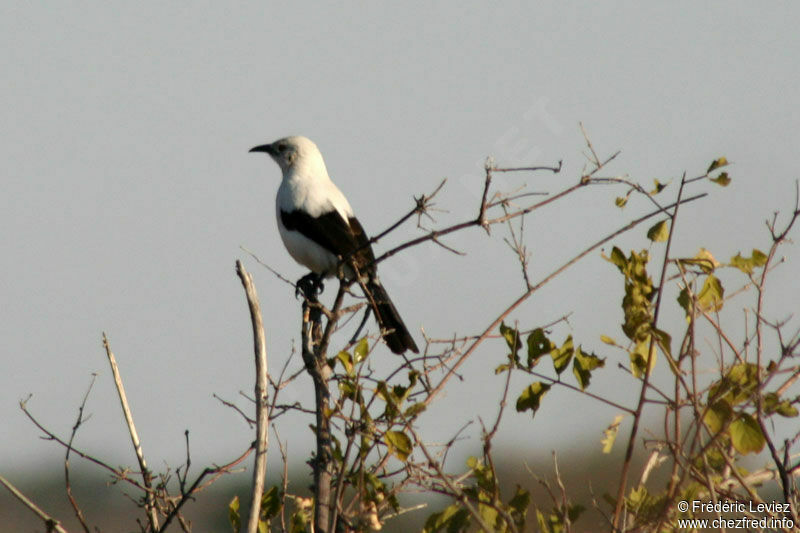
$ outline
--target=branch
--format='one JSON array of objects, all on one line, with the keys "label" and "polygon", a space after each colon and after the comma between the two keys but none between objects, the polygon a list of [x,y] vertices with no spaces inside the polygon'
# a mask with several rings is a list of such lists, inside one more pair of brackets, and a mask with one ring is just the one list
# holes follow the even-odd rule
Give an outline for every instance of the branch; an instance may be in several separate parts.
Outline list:
[{"label": "branch", "polygon": [[244,287],[251,317],[253,331],[256,374],[255,394],[256,406],[256,451],[250,512],[247,529],[247,533],[256,533],[258,529],[261,498],[263,493],[267,464],[268,434],[269,421],[267,385],[268,381],[267,377],[268,373],[265,336],[258,297],[251,275],[244,268],[240,260],[236,261],[236,271]]},{"label": "branch", "polygon": [[[442,379],[431,391],[425,402],[428,406],[460,366],[474,351],[509,314],[531,296],[535,292],[566,269],[593,251],[619,235],[626,232],[648,219],[661,213],[660,208],[634,220],[593,244],[558,268],[539,282],[531,287],[511,304],[485,329],[483,333],[476,338],[465,352],[461,354]],[[685,199],[666,206],[667,209],[705,197],[707,193],[703,193]]]},{"label": "branch", "polygon": [[495,167],[491,167],[490,170],[494,172],[506,172],[529,171],[534,171],[545,170],[550,171],[553,173],[557,173],[561,172],[563,160],[559,160],[558,164],[555,166],[541,166],[519,167],[505,168]]},{"label": "branch", "polygon": [[83,414],[86,403],[97,376],[97,374],[92,374],[92,378],[78,410],[78,417],[72,429],[71,435],[67,445],[67,449],[64,462],[65,478],[65,486],[68,499],[81,525],[86,533],[90,533],[90,530],[82,511],[78,505],[72,493],[72,489],[70,479],[70,468],[69,457],[72,449],[72,445],[78,429],[85,419],[83,418]]},{"label": "branch", "polygon": [[[628,474],[631,463],[636,438],[642,414],[646,400],[646,394],[649,383],[651,358],[655,357],[656,334],[651,334],[648,350],[648,354],[641,386],[636,412],[634,413],[631,431],[628,441],[617,493],[617,498],[612,527],[615,532],[618,528],[623,513]],[[670,216],[670,226],[664,254],[652,320],[652,326],[654,330],[657,328],[662,298],[666,281],[667,269],[679,207],[683,203],[682,196],[686,181],[686,176],[684,172],[678,191],[675,203],[665,209],[675,206]],[[661,213],[660,209],[655,214]]]},{"label": "branch", "polygon": [[42,510],[6,479],[0,474],[0,484],[4,485],[11,493],[15,497],[24,505],[32,511],[44,522],[48,532],[53,531],[60,533],[68,533],[60,524],[59,521],[53,518]]},{"label": "branch", "polygon": [[88,454],[75,447],[71,447],[68,443],[44,427],[27,409],[27,401],[31,398],[29,397],[19,402],[20,408],[36,427],[42,431],[46,436],[42,439],[54,441],[66,448],[69,448],[81,457],[97,465],[111,473],[119,480],[125,481],[140,490],[146,490],[141,484],[127,476],[128,471],[115,468]]},{"label": "branch", "polygon": [[[489,533],[493,530],[483,519],[477,509],[470,502],[466,494],[450,480],[449,476],[443,471],[439,462],[434,459],[423,442],[410,424],[406,424],[413,437],[417,445],[421,450],[425,456],[428,462],[428,466],[435,470],[439,480],[445,485],[450,492],[450,495],[459,501],[476,522],[482,531]],[[514,527],[512,522],[509,526]]]},{"label": "branch", "polygon": [[[314,287],[304,291],[304,300],[302,306],[301,334],[302,338],[302,357],[308,372],[312,379],[315,392],[316,438],[316,455],[312,461],[314,481],[313,491],[314,499],[314,530],[319,533],[326,533],[330,532],[331,504],[330,499],[331,483],[332,439],[330,429],[330,393],[328,386],[330,371],[322,349],[328,345],[324,338],[321,322],[321,308]],[[337,296],[337,300],[341,305],[341,300]],[[333,328],[328,328],[329,335]]]},{"label": "branch", "polygon": [[133,420],[118,367],[113,353],[110,348],[106,333],[102,333],[103,343],[111,368],[123,411],[129,431],[136,456],[140,467],[145,489],[145,507],[151,531],[157,531],[159,527],[153,490],[152,489],[152,475],[147,467],[139,439]]},{"label": "branch", "polygon": [[[210,485],[224,473],[229,472],[231,468],[237,465],[247,458],[253,450],[251,445],[242,455],[225,465],[212,468],[205,468],[192,484],[187,491],[183,492],[180,500],[177,504],[166,517],[164,523],[159,531],[165,532],[172,519],[178,515],[180,510],[185,503],[191,499],[193,494],[202,490]],[[213,475],[214,477],[202,486],[200,484],[207,475]]]}]

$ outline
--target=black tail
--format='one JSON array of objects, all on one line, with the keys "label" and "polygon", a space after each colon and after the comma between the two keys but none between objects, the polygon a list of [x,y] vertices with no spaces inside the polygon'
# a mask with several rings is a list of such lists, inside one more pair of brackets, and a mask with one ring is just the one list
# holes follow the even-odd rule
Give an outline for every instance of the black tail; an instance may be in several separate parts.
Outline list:
[{"label": "black tail", "polygon": [[384,332],[384,339],[391,351],[397,354],[401,354],[408,350],[418,354],[418,348],[385,290],[378,279],[374,278],[369,280],[363,287],[370,294],[366,295],[372,305],[378,324]]}]

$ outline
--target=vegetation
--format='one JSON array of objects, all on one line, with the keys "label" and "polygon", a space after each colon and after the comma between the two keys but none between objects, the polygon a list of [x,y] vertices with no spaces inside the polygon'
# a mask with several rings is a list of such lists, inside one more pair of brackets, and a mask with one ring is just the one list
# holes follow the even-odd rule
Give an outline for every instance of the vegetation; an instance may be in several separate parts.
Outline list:
[{"label": "vegetation", "polygon": [[[189,452],[185,464],[156,476],[147,468],[131,417],[126,414],[139,464],[138,472],[116,467],[71,446],[82,419],[82,407],[70,438],[60,438],[37,422],[23,402],[22,408],[45,435],[66,448],[66,487],[76,515],[87,532],[92,530],[70,490],[69,461],[75,454],[96,464],[140,494],[141,531],[164,531],[169,525],[191,531],[186,504],[212,483],[254,453],[257,463],[246,517],[238,495],[231,498],[227,513],[233,531],[364,531],[390,529],[398,514],[425,513],[424,532],[492,531],[557,533],[577,530],[647,532],[701,529],[703,524],[678,526],[683,519],[745,519],[747,527],[790,531],[798,521],[798,425],[780,423],[798,416],[800,364],[800,330],[793,318],[766,316],[767,280],[781,262],[777,251],[786,244],[800,211],[797,198],[791,214],[769,220],[764,245],[719,262],[709,247],[688,258],[673,255],[680,215],[709,193],[695,190],[703,185],[728,186],[731,182],[725,157],[716,158],[703,173],[667,184],[655,180],[652,190],[625,177],[600,175],[617,154],[601,159],[586,136],[588,166],[569,186],[539,198],[529,191],[497,191],[493,177],[506,172],[559,172],[562,166],[503,168],[488,160],[479,204],[473,214],[451,226],[427,228],[445,182],[416,200],[412,210],[372,242],[415,217],[422,235],[382,254],[376,261],[384,261],[408,248],[430,242],[457,253],[442,240],[446,235],[471,228],[505,227],[506,241],[519,262],[523,290],[478,332],[450,338],[426,337],[420,356],[373,359],[381,338],[361,335],[369,305],[350,292],[351,284],[342,279],[330,309],[311,291],[302,295],[302,366],[294,373],[288,364],[277,373],[268,374],[258,298],[249,275],[239,262],[236,269],[245,287],[253,323],[257,369],[254,417],[229,404],[258,429],[256,441],[226,465],[206,467],[196,478],[188,480]],[[492,448],[509,405],[532,416],[531,425],[554,388],[562,388],[620,412],[604,432],[601,454],[624,447],[616,491],[573,502],[563,482],[556,457],[551,475],[531,472],[531,485],[539,483],[551,498],[534,500],[530,486],[501,485]],[[568,317],[554,317],[548,324],[530,324],[514,314],[521,304],[555,278],[569,275],[571,266],[611,245],[606,261],[620,273],[622,338],[612,331],[598,339],[560,333]],[[621,193],[608,209],[641,209],[631,221],[600,239],[539,280],[531,279],[524,231],[526,218],[543,207],[560,201],[567,209],[574,192],[600,184],[618,187]],[[446,462],[459,434],[442,444],[431,444],[419,430],[421,420],[477,349],[488,345],[499,354],[495,377],[505,383],[500,398],[480,398],[498,405],[494,421],[479,420],[482,451],[454,471]],[[286,452],[277,438],[284,459],[282,484],[264,488],[264,469],[277,470],[279,465],[266,465],[267,427],[311,414],[317,449],[308,462],[315,476],[311,497],[290,490]],[[280,404],[280,391],[303,371],[313,378],[315,405]],[[591,385],[598,373],[613,371],[636,387],[636,394],[624,401]],[[445,496],[450,502],[440,509],[406,505],[403,494],[412,491]],[[363,312],[365,316],[344,348],[335,348],[337,327]],[[666,328],[662,317],[668,305],[680,310],[686,321],[680,330]],[[642,249],[626,250],[613,245],[625,232],[640,236]],[[60,525],[27,499],[25,505],[39,513],[51,531]],[[746,468],[748,457],[767,457],[769,464],[751,471]],[[611,365],[608,353],[621,353],[628,365]],[[733,311],[744,310],[744,327],[731,325],[737,315]],[[633,463],[637,453],[647,458],[640,470]],[[115,373],[121,400],[126,405],[121,378]],[[113,369],[113,352],[105,345]],[[522,375],[527,385],[516,386]]]}]

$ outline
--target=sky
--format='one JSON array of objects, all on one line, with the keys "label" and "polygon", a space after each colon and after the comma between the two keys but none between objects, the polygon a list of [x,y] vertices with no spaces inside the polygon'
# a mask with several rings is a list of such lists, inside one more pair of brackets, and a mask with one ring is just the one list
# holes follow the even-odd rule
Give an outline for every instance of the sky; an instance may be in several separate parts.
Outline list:
[{"label": "sky", "polygon": [[[499,189],[555,192],[575,182],[587,164],[581,122],[601,157],[622,151],[605,173],[649,184],[671,180],[670,199],[682,174],[699,175],[720,155],[732,161],[730,187],[696,186],[711,195],[687,208],[676,226],[675,254],[692,255],[703,245],[723,261],[739,252],[769,245],[764,219],[793,209],[800,137],[797,4],[616,2],[442,3],[219,3],[36,3],[9,1],[0,8],[0,63],[6,82],[0,86],[0,157],[2,161],[0,321],[0,473],[14,477],[40,468],[61,476],[62,449],[45,441],[17,407],[22,398],[45,426],[67,436],[93,373],[99,374],[85,408],[91,417],[78,433],[75,444],[119,464],[135,464],[100,339],[105,331],[119,364],[146,456],[152,465],[179,464],[184,458],[183,430],[190,430],[194,464],[230,461],[250,443],[253,434],[238,416],[212,396],[233,400],[253,388],[252,338],[246,304],[233,264],[240,258],[254,276],[264,312],[271,368],[281,367],[297,344],[300,312],[292,290],[243,251],[245,247],[291,280],[305,273],[283,250],[275,225],[274,196],[281,176],[277,165],[249,148],[295,133],[312,138],[320,147],[332,178],[346,194],[368,233],[383,231],[446,178],[430,228],[476,216],[487,155],[503,166],[551,165],[563,159],[563,172],[497,176]],[[497,227],[491,234],[471,229],[442,241],[466,254],[460,257],[430,243],[411,249],[380,265],[382,281],[420,344],[420,328],[435,339],[480,331],[521,293],[519,266]],[[529,329],[572,312],[569,325],[555,329],[556,339],[571,334],[613,363],[593,384],[597,391],[634,402],[625,389],[617,391],[619,354],[599,343],[601,332],[620,338],[622,280],[597,251],[525,303],[510,319]],[[641,198],[620,211],[612,203],[624,190],[595,186],[534,214],[524,226],[533,280],[539,280],[585,247],[649,209]],[[500,446],[547,458],[552,448],[596,444],[617,412],[559,390],[536,417],[508,413]],[[491,370],[504,359],[505,347],[497,340],[478,351],[422,424],[432,440],[450,438],[466,421],[495,416],[503,381]],[[782,248],[787,260],[771,277],[777,295],[766,308],[778,318],[794,312],[799,295],[797,247]],[[280,435],[299,462],[312,444],[307,420],[299,418],[279,424]],[[305,376],[283,392],[283,401],[312,401],[311,381]],[[421,233],[411,222],[375,246],[378,253]],[[613,241],[624,249],[647,247],[643,229]],[[462,452],[477,453],[479,442],[476,423]],[[394,361],[382,346],[373,355],[376,369]]]}]

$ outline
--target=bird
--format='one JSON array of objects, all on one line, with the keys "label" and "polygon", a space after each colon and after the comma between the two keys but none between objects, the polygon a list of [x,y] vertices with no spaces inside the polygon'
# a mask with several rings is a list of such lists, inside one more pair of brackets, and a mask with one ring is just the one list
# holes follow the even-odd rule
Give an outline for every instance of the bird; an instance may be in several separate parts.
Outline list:
[{"label": "bird", "polygon": [[[282,179],[276,195],[276,215],[279,232],[285,247],[295,261],[309,269],[317,287],[322,290],[322,279],[338,275],[340,262],[346,279],[359,281],[380,328],[384,340],[393,353],[402,354],[408,350],[418,354],[418,347],[377,275],[377,267],[369,239],[345,196],[330,178],[322,155],[315,143],[304,136],[289,136],[270,143],[253,147],[249,152],[267,152],[282,170]],[[308,279],[307,275],[298,284]]]}]

